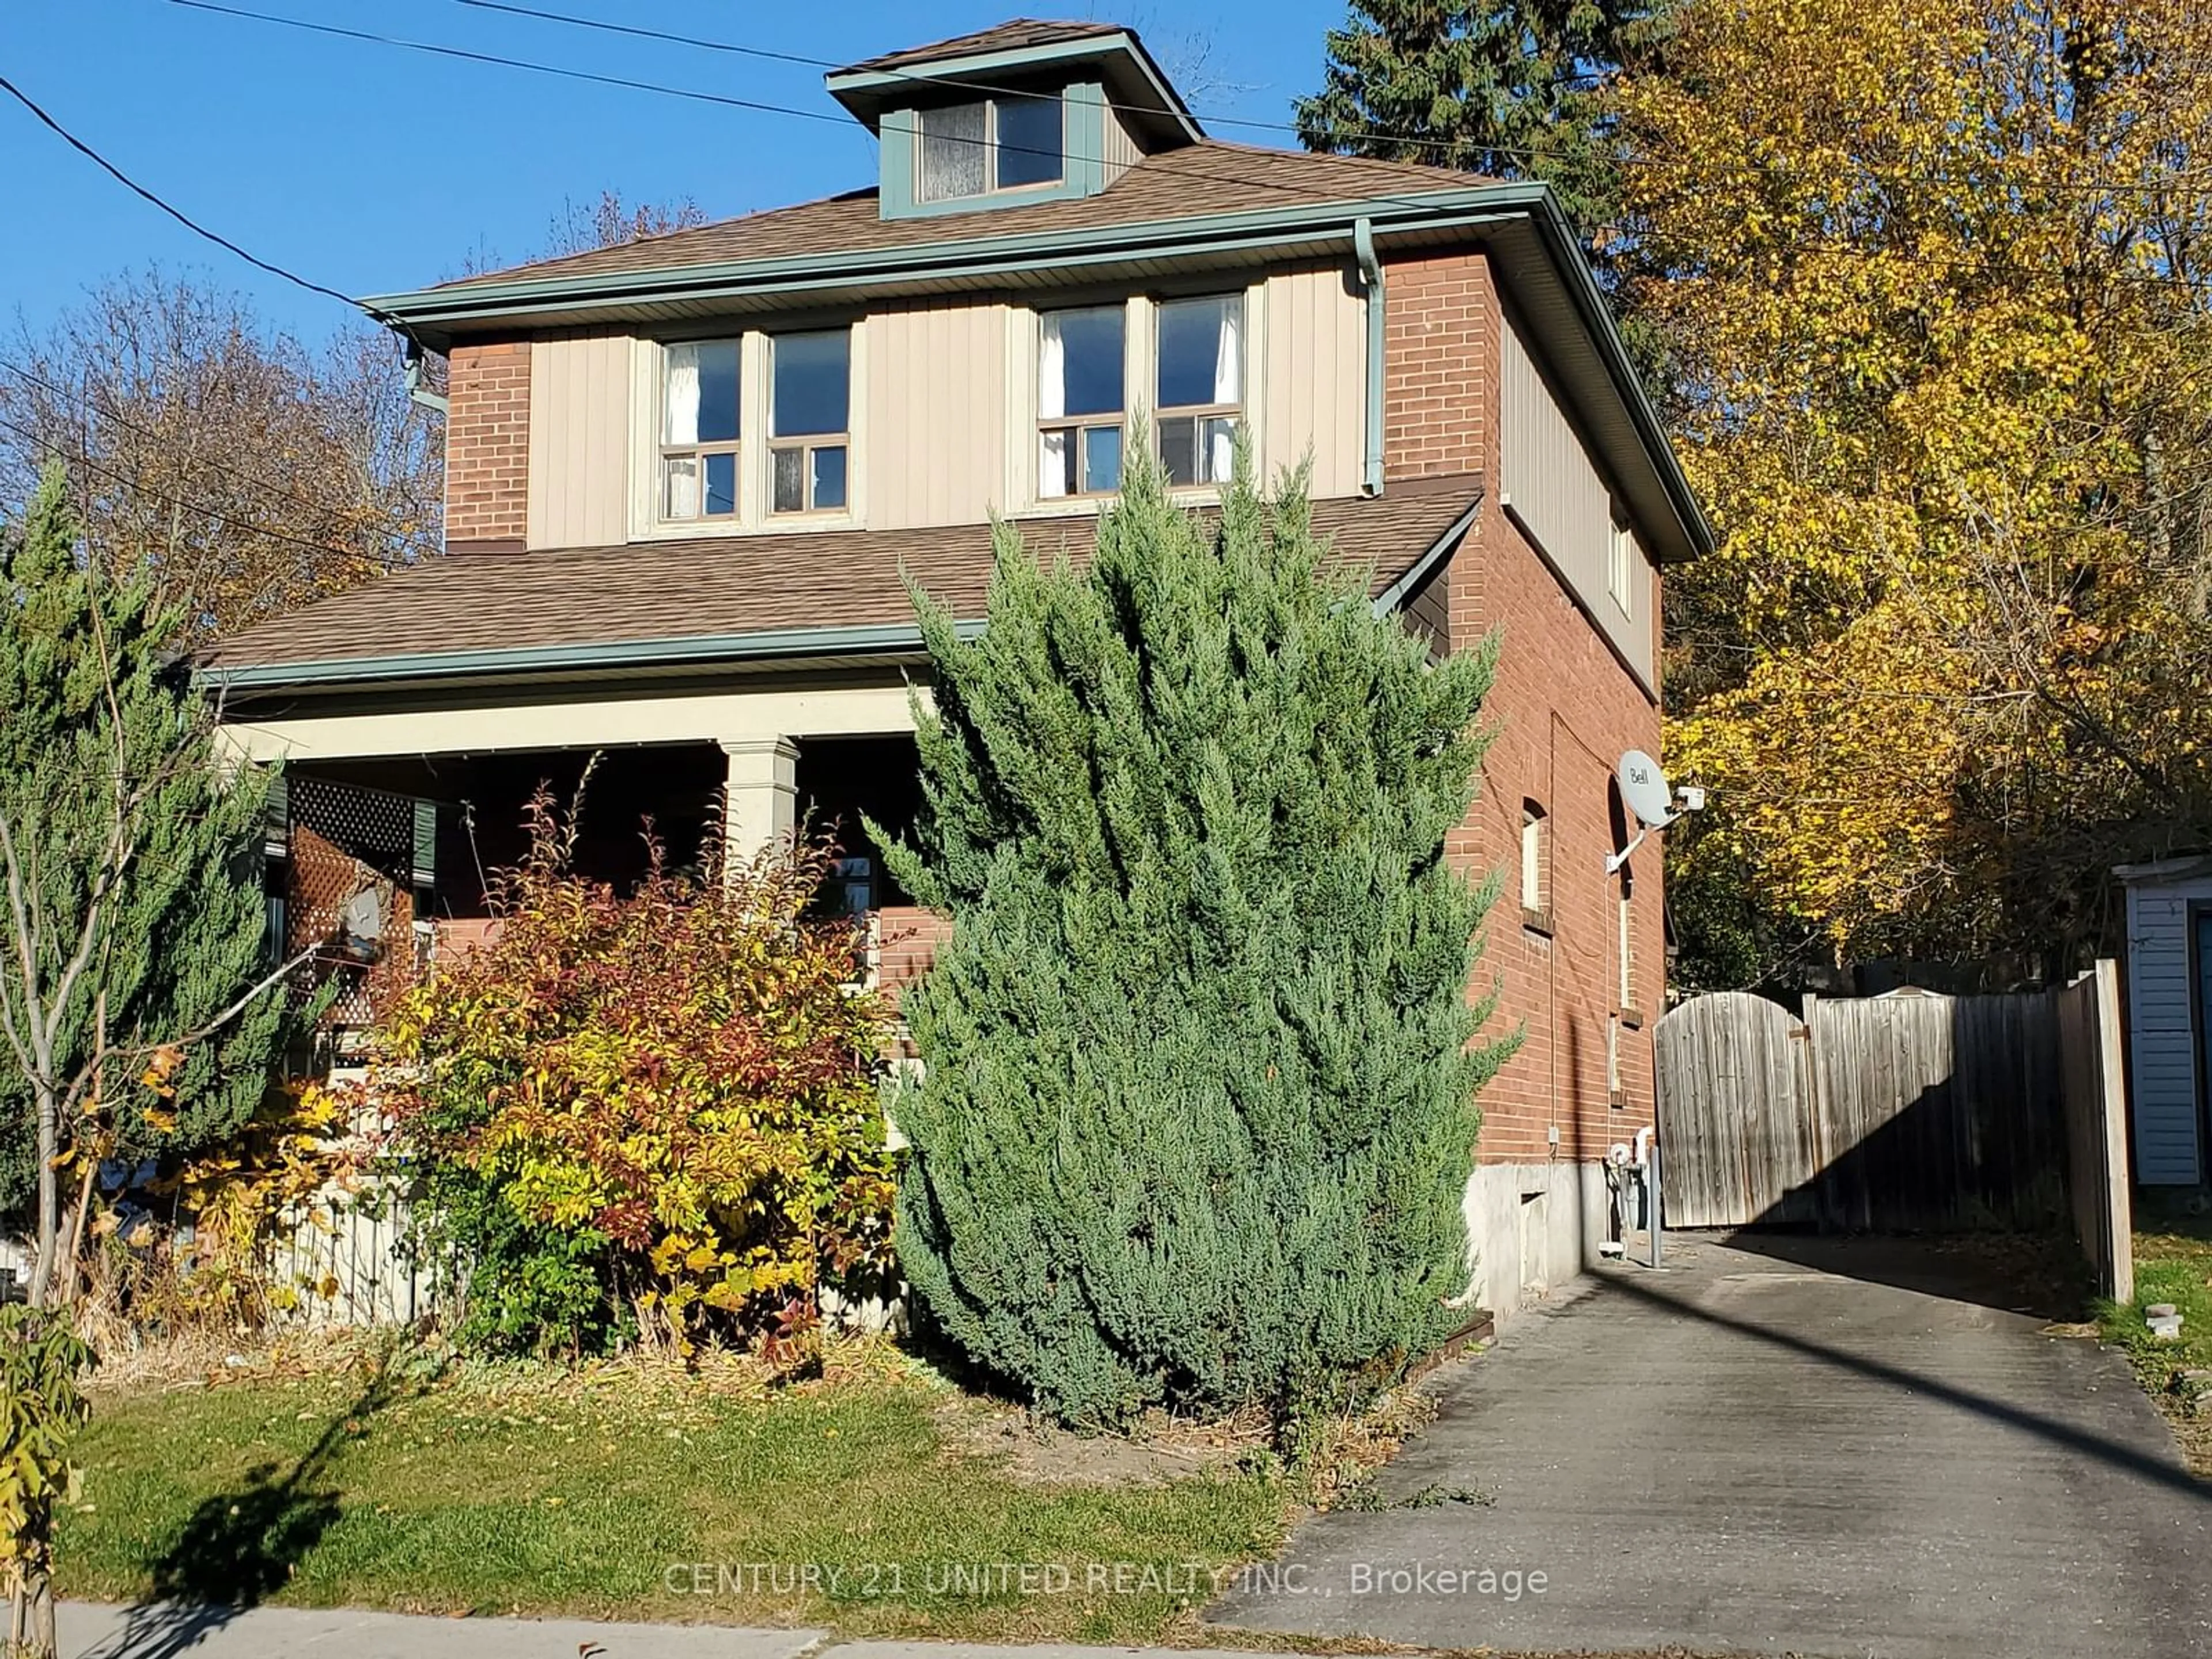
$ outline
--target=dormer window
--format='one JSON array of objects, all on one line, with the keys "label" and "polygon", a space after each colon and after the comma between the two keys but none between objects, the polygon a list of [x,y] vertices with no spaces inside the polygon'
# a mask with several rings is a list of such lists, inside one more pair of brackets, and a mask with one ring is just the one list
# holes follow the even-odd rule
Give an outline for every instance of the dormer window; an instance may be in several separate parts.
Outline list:
[{"label": "dormer window", "polygon": [[1004,93],[973,101],[921,111],[916,198],[929,204],[1060,183],[1066,172],[1065,100],[1060,92],[1041,94]]}]

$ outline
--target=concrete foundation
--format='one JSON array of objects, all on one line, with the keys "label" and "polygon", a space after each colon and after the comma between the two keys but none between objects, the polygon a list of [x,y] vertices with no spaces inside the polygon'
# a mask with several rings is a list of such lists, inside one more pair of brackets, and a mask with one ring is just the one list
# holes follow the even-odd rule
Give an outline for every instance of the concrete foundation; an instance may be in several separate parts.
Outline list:
[{"label": "concrete foundation", "polygon": [[1549,1291],[1564,1286],[1598,1259],[1600,1243],[1611,1235],[1612,1199],[1601,1163],[1559,1160],[1539,1164],[1478,1166],[1471,1175],[1463,1203],[1474,1263],[1471,1302],[1492,1313],[1502,1328],[1524,1308],[1541,1301]]}]

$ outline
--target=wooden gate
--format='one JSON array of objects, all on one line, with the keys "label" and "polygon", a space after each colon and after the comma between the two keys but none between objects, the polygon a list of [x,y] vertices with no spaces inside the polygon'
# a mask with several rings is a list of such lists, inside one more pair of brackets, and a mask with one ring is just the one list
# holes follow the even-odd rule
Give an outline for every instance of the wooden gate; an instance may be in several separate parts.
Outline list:
[{"label": "wooden gate", "polygon": [[1806,997],[1804,1021],[1768,1000],[1737,992],[1697,997],[1671,1011],[1654,1030],[1666,1219],[1681,1228],[1802,1223],[1843,1230],[1933,1231],[1974,1227],[2045,1228],[2071,1218],[2106,1295],[2128,1284],[2125,1144],[2114,966],[2106,962],[2063,991],[1960,998],[1911,993],[1850,1000]]},{"label": "wooden gate", "polygon": [[1657,1022],[1654,1037],[1667,1224],[1686,1228],[1739,1225],[1757,1218],[1810,1220],[1810,1210],[1797,1214],[1795,1196],[1807,1188],[1823,1162],[1811,1100],[1809,1044],[1805,1026],[1777,1003],[1747,993],[1721,993],[1691,999]]}]

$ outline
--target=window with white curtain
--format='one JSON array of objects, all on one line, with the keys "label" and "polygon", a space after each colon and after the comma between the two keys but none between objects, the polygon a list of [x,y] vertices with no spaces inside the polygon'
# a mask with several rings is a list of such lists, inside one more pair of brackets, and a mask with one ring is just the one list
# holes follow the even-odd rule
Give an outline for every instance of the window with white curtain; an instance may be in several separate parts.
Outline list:
[{"label": "window with white curtain", "polygon": [[1157,310],[1157,356],[1156,422],[1162,459],[1172,483],[1183,485],[1226,483],[1232,472],[1236,434],[1242,418],[1243,297],[1234,295],[1163,302]]},{"label": "window with white curtain", "polygon": [[921,110],[915,186],[919,201],[950,200],[1060,182],[1065,174],[1065,112],[1063,94],[1056,90],[1044,93],[1006,93],[968,102]]},{"label": "window with white curtain", "polygon": [[738,507],[740,345],[737,341],[676,343],[663,349],[660,514],[665,520],[681,521],[734,517]]},{"label": "window with white curtain", "polygon": [[847,507],[850,380],[850,330],[841,329],[777,336],[770,341],[772,394],[769,441],[772,512],[778,514],[839,511]]},{"label": "window with white curtain", "polygon": [[1039,437],[1038,495],[1046,499],[1114,493],[1121,486],[1125,399],[1125,308],[1119,305],[1039,313],[1037,407]]}]

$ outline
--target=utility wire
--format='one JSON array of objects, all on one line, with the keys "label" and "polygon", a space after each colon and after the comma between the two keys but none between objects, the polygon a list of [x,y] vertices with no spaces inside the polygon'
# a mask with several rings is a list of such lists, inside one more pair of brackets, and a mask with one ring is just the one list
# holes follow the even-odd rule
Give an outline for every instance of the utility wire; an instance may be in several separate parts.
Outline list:
[{"label": "utility wire", "polygon": [[[259,270],[315,295],[333,299],[357,309],[363,308],[353,297],[264,259],[201,223],[129,175],[68,129],[5,76],[0,76],[0,90],[7,93],[58,137],[128,190],[199,237],[223,249]],[[398,320],[372,313],[380,320],[395,324]]]},{"label": "utility wire", "polygon": [[[387,566],[391,562],[374,552],[357,548],[349,549],[319,542],[218,510],[183,497],[155,489],[118,468],[88,454],[80,453],[71,457],[91,471],[155,502],[199,515],[242,532],[295,545],[303,549],[350,560],[370,558]],[[44,436],[33,428],[0,415],[0,425],[28,442],[45,442]]]},{"label": "utility wire", "polygon": [[[586,82],[849,128],[849,116],[579,70],[505,56],[396,37],[221,3],[217,0],[167,0],[167,3],[189,9],[348,40]],[[1310,191],[1295,184],[1185,167],[1181,176],[1231,185],[1243,190],[1288,193],[1318,205]],[[1064,149],[1003,143],[987,138],[944,134],[944,141],[977,148],[1062,159]],[[1429,213],[1452,211],[1419,198],[1376,194],[1369,199]],[[1379,167],[1415,168],[1422,163],[1382,161],[1375,158],[1346,158]],[[1461,174],[1462,188],[1472,188],[1490,181],[1474,174]],[[1271,155],[1281,153],[1261,148],[1256,153]],[[1450,187],[1439,179],[1437,188]]]},{"label": "utility wire", "polygon": [[[386,35],[222,3],[218,0],[167,0],[167,3],[190,9],[356,41],[665,96],[842,126],[849,119],[844,115],[563,67],[505,56]],[[1310,191],[1297,185],[1184,166],[1181,176],[1227,185],[1246,191],[1267,191],[1296,196],[1311,204],[1315,199]],[[508,0],[459,0],[459,3],[625,33],[641,33],[635,26],[608,24],[515,5]],[[764,56],[776,60],[796,59],[811,66],[822,61],[660,32],[642,31],[650,37]],[[2198,292],[2203,285],[2182,277],[2154,272],[2115,272],[2121,280]],[[1369,199],[1424,213],[1442,214],[1451,210],[1431,201],[1407,195],[1376,194]],[[995,147],[1013,153],[1060,156],[1062,151],[1000,143]],[[1501,146],[1482,146],[1492,153],[1541,158],[1545,152]],[[945,141],[991,149],[994,140],[945,134]],[[1426,164],[1357,158],[1376,167],[1420,167]],[[1921,174],[1917,181],[1935,185],[1957,182]],[[1589,228],[1621,233],[1628,227],[1611,223]],[[1486,182],[1480,175],[1465,174],[1468,188]],[[1961,259],[1956,264],[1986,267],[1989,262]],[[1426,142],[1378,134],[1392,142]],[[1621,157],[1620,161],[1650,162],[1650,158]],[[2185,193],[2203,196],[2212,192],[2200,190]]]},{"label": "utility wire", "polygon": [[[461,6],[614,34],[832,71],[848,67],[830,59],[544,9],[505,0],[453,0]],[[1527,161],[1574,159],[1571,150],[1422,137],[1373,126],[1336,128],[1332,136],[1452,153],[1469,151]],[[987,82],[892,68],[874,71],[925,86],[980,91],[998,96],[1043,100],[1059,97],[1057,92],[1016,90]],[[1288,134],[1304,139],[1304,130],[1295,123],[1231,116],[1215,112],[1191,111],[1194,118],[1209,125]],[[1156,118],[1159,112],[1143,106],[1108,100],[1103,106],[1117,112]],[[2101,181],[2091,180],[2053,187],[2095,193],[2114,187]],[[1653,157],[1616,155],[1608,159],[1623,166],[1656,165]],[[1910,175],[1919,182],[1936,184],[1957,182],[1930,174]]]},{"label": "utility wire", "polygon": [[[159,441],[166,435],[112,409],[99,408],[87,394],[70,391],[5,358],[0,358],[0,372],[7,372],[60,399],[75,401],[81,410],[88,410],[99,419],[109,421],[142,436]],[[210,457],[200,457],[198,464],[281,496],[319,514],[330,514],[335,509],[327,502],[318,502],[284,486],[266,475],[252,472]]]},{"label": "utility wire", "polygon": [[574,80],[845,126],[849,123],[846,116],[723,94],[528,61],[445,45],[406,40],[338,26],[216,3],[215,0],[169,0],[169,3],[189,9],[371,44],[404,49],[484,64],[517,69]]}]

